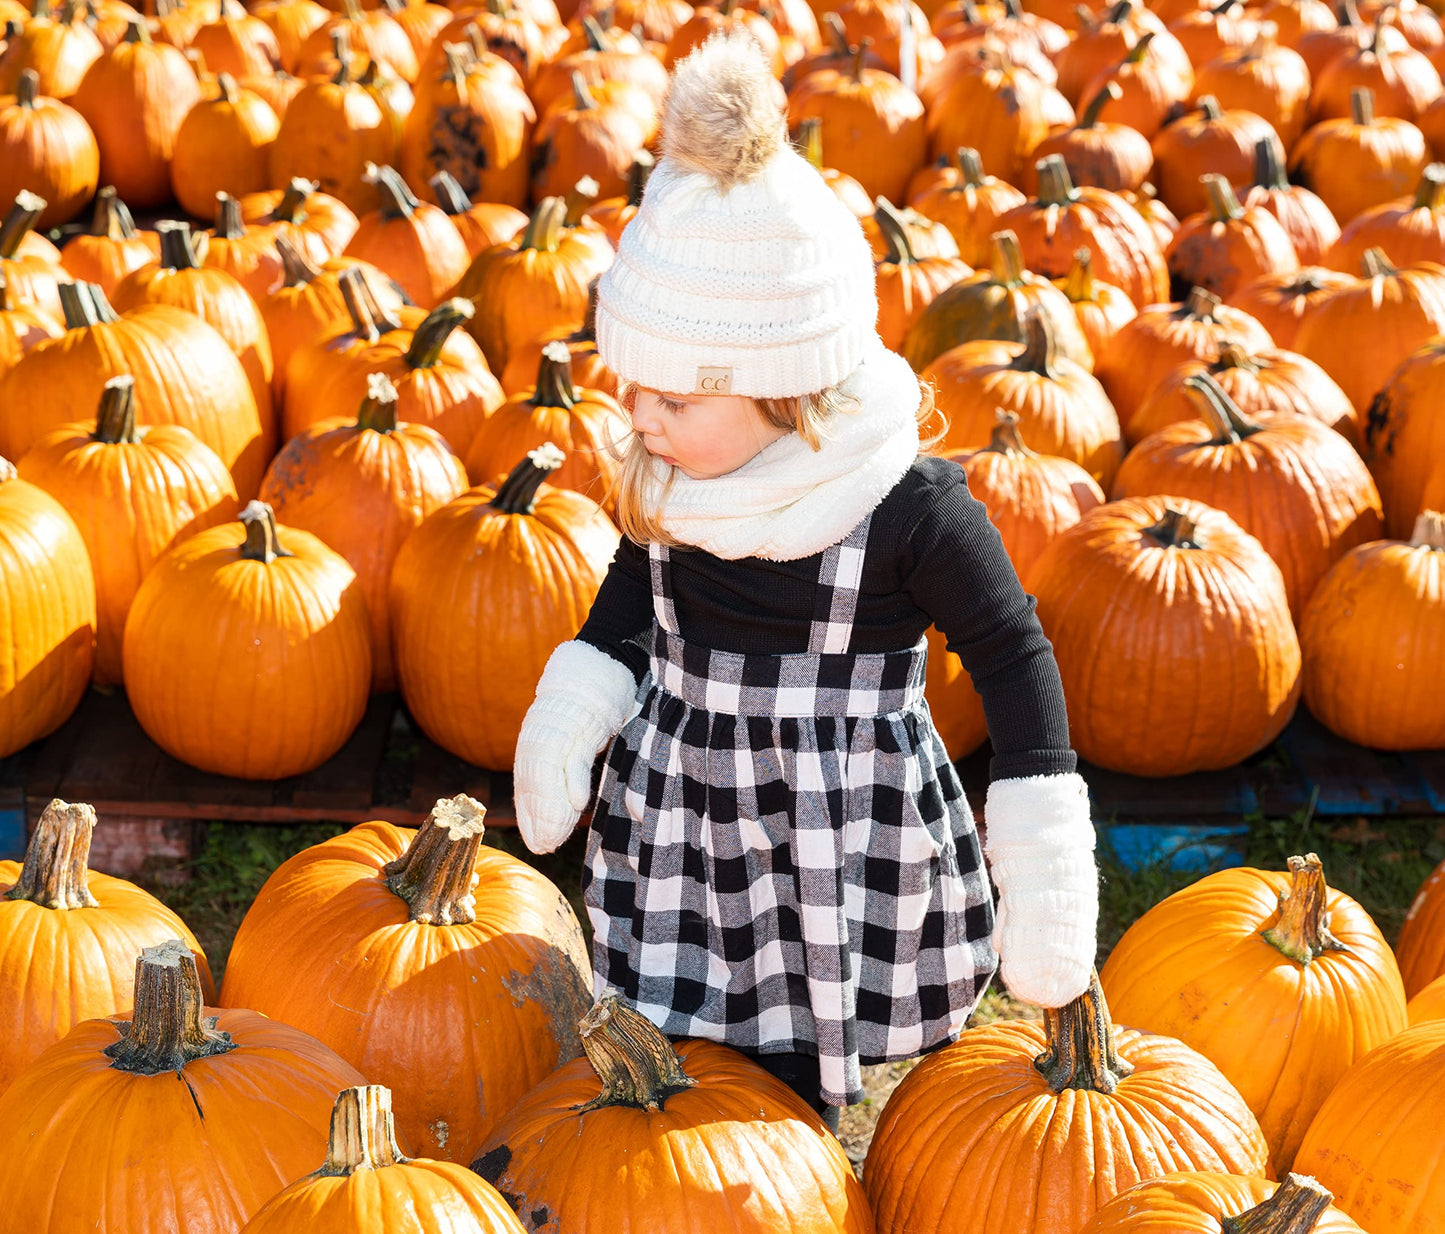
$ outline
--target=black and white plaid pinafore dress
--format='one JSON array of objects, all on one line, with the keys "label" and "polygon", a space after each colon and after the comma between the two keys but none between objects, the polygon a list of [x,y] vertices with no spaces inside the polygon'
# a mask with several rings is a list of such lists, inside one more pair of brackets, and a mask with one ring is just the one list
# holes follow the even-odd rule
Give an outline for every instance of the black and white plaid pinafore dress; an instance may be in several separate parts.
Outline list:
[{"label": "black and white plaid pinafore dress", "polygon": [[752,1052],[817,1052],[823,1099],[839,1105],[862,1100],[860,1065],[911,1057],[944,1044],[960,1033],[994,969],[992,900],[971,813],[924,699],[926,640],[904,650],[868,654],[849,651],[869,522],[866,518],[845,540],[824,552],[808,652],[777,655],[737,654],[702,646],[680,635],[671,598],[669,550],[655,543],[650,550],[655,617],[651,671],[639,689],[643,709],[619,732],[608,753],[588,839],[582,885],[593,932],[596,991],[616,990],[670,1036],[712,1038]]}]

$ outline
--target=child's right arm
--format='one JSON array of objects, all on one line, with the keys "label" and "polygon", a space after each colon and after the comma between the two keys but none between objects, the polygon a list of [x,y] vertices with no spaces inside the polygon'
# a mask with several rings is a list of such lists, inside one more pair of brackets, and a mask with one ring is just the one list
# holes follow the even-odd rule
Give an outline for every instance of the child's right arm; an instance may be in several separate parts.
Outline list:
[{"label": "child's right arm", "polygon": [[524,719],[514,759],[514,797],[519,829],[528,848],[537,853],[551,852],[568,838],[591,799],[593,762],[629,718],[640,679],[646,671],[647,656],[635,638],[652,620],[650,576],[646,553],[624,537],[577,639],[562,643],[551,656],[538,683],[535,698]]}]

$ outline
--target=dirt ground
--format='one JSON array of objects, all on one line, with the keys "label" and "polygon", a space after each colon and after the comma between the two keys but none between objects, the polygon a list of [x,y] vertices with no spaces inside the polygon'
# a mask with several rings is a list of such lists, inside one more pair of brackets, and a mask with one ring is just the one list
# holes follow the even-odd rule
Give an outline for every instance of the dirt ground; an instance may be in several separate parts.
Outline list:
[{"label": "dirt ground", "polygon": [[[920,1060],[915,1059],[863,1068],[863,1082],[867,1095],[862,1102],[845,1108],[840,1119],[839,1138],[860,1180],[863,1172],[863,1164],[881,1113],[893,1091]],[[1039,1018],[1040,1014],[1038,1007],[1013,1000],[1007,993],[991,988],[985,995],[970,1022],[972,1026],[1002,1019]]]}]

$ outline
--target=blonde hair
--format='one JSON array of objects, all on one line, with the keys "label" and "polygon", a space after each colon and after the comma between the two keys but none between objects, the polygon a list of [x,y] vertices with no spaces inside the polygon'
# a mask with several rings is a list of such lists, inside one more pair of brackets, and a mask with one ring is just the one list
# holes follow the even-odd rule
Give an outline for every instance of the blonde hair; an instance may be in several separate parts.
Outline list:
[{"label": "blonde hair", "polygon": [[[663,530],[659,511],[675,476],[675,469],[659,462],[647,449],[640,433],[632,432],[608,448],[622,463],[611,491],[616,493],[616,521],[623,534],[638,544],[657,542],[676,548],[687,548]],[[815,453],[830,434],[831,422],[837,415],[852,414],[862,408],[857,399],[834,386],[816,393],[778,398],[756,398],[752,400],[765,424],[799,434]],[[921,452],[931,452],[946,433],[947,420],[936,405],[933,385],[920,380],[920,402],[917,414]],[[618,401],[629,417],[634,410],[639,384],[625,381],[619,385]],[[659,486],[656,469],[667,466],[667,478]]]}]

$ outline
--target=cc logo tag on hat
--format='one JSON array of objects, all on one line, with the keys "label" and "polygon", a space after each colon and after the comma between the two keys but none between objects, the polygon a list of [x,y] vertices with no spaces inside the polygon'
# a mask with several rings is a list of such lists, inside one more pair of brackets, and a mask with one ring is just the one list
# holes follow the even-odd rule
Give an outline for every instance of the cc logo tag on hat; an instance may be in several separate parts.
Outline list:
[{"label": "cc logo tag on hat", "polygon": [[729,394],[733,371],[732,367],[700,367],[697,371],[697,379],[696,394]]}]

